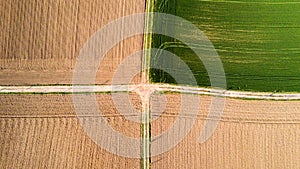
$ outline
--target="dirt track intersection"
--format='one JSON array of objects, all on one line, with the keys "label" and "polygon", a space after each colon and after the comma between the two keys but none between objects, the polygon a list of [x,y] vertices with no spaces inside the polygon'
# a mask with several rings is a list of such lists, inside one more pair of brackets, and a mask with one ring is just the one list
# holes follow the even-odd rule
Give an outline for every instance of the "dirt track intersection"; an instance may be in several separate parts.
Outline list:
[{"label": "dirt track intersection", "polygon": [[[97,121],[101,115],[116,130],[130,137],[141,138],[141,128],[139,123],[129,121],[125,118],[137,115],[131,112],[122,116],[115,106],[108,86],[105,92],[95,94],[89,93],[81,94],[91,97],[95,96],[102,114],[80,117],[76,114],[72,98],[72,94],[56,91],[48,93],[30,91],[22,93],[9,91],[5,91],[9,86],[44,85],[54,85],[49,88],[57,88],[62,87],[64,91],[68,86],[59,86],[72,83],[72,75],[76,59],[82,46],[93,33],[109,22],[122,16],[134,13],[144,12],[145,6],[145,0],[118,0],[111,3],[93,0],[83,1],[29,1],[0,1],[0,8],[1,30],[0,79],[1,90],[0,97],[0,168],[141,168],[141,159],[127,158],[113,154],[103,149],[90,139],[79,123],[78,117],[86,121],[93,120]],[[192,129],[184,140],[171,150],[162,154],[151,158],[151,168],[296,168],[300,166],[300,106],[300,101],[246,100],[231,98],[227,98],[225,108],[216,131],[207,142],[200,144],[198,140],[205,121],[209,112],[212,97],[206,89],[202,89],[203,94],[195,96],[200,98],[200,103],[196,121]],[[151,136],[157,136],[171,127],[177,118],[179,112],[181,99],[178,88],[174,87],[174,93],[160,93],[152,96],[156,102],[152,104],[152,116],[156,119],[151,122]],[[143,36],[137,36],[125,40],[110,50],[100,68],[96,79],[97,84],[110,85],[113,73],[124,58],[134,52],[143,48]],[[135,92],[130,92],[130,100],[134,108],[141,111],[143,102]],[[160,105],[161,101],[154,98],[161,95],[166,97],[166,105]],[[186,114],[182,120],[189,124],[191,118]],[[133,83],[138,83],[142,80],[138,75]],[[34,86],[42,90],[46,86]],[[164,112],[159,112],[161,107],[165,107]],[[83,105],[82,109],[88,108],[89,105]],[[277,96],[269,93],[265,96]],[[117,144],[111,146],[118,148]]]}]

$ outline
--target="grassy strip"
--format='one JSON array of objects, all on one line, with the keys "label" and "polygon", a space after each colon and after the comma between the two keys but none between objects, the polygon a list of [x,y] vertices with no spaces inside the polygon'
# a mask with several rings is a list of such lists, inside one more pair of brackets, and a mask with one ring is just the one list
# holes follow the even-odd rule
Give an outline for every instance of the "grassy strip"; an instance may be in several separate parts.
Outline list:
[{"label": "grassy strip", "polygon": [[[148,83],[149,81],[149,72],[150,62],[151,50],[146,51],[146,49],[151,49],[152,39],[152,35],[151,31],[153,26],[153,15],[149,14],[149,13],[154,11],[154,6],[155,0],[147,0],[146,2],[145,13],[146,11],[145,18],[145,26],[144,43],[143,47],[144,51],[143,55],[142,72],[143,75],[142,80],[143,83]],[[143,100],[143,111],[144,115],[142,118],[141,130],[142,144],[142,154],[141,165],[143,169],[150,169],[151,158],[150,157],[150,140],[151,136],[150,115],[150,110],[149,103],[145,103],[145,100]]]},{"label": "grassy strip", "polygon": [[154,0],[147,0],[146,5],[145,24],[145,28],[144,32],[148,32],[144,34],[144,39],[143,50],[144,48],[143,59],[142,68],[143,72],[143,76],[142,81],[143,79],[145,84],[149,79],[149,73],[151,50],[146,51],[147,49],[151,49],[152,45],[152,35],[151,31],[153,26],[153,15],[149,15],[149,13],[154,11]]}]

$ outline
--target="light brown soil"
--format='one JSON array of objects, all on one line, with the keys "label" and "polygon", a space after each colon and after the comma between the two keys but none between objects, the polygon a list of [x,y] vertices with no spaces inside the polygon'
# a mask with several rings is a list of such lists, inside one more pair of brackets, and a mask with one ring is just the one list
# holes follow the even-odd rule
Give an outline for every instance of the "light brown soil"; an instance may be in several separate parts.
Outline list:
[{"label": "light brown soil", "polygon": [[[151,168],[254,168],[295,168],[299,166],[300,142],[300,101],[264,101],[227,99],[224,113],[216,131],[208,141],[202,144],[198,142],[199,136],[208,112],[211,99],[209,96],[201,96],[200,108],[196,122],[188,136],[173,149],[163,154],[151,158]],[[140,160],[120,157],[107,152],[93,142],[85,133],[78,121],[72,103],[72,95],[0,95],[1,108],[0,113],[0,148],[0,168],[19,168],[23,166],[35,168],[47,167],[52,168],[70,168],[74,167],[85,168],[140,168]],[[140,124],[125,120],[118,112],[114,106],[110,94],[96,94],[100,108],[110,125],[116,130],[131,137],[140,137]],[[157,136],[172,126],[177,117],[181,99],[179,95],[167,94],[167,103],[165,112],[156,120],[152,122],[151,127],[152,136]],[[136,94],[130,94],[132,102],[136,109],[141,109],[141,102]],[[190,117],[187,112],[184,119],[188,124]],[[151,115],[156,115],[158,111],[153,111]],[[127,115],[131,115],[130,111]]]},{"label": "light brown soil", "polygon": [[[145,4],[145,0],[121,0],[109,1],[89,0],[81,1],[77,0],[73,1],[62,1],[58,0],[50,1],[46,0],[34,1],[19,0],[21,1],[6,1],[2,0],[0,3],[0,66],[0,84],[3,85],[50,84],[70,84],[72,81],[72,72],[76,63],[76,59],[80,51],[83,46],[91,36],[105,25],[123,16],[136,13],[144,12]],[[100,66],[96,83],[99,84],[109,84],[114,72],[121,61],[127,56],[134,52],[142,49],[143,35],[139,35],[125,40],[117,45],[108,52],[105,59]]]},{"label": "light brown soil", "polygon": [[[300,101],[263,101],[251,100],[227,99],[224,113],[218,127],[213,135],[209,140],[202,144],[198,142],[200,134],[205,120],[208,114],[211,98],[207,96],[201,96],[201,102],[197,120],[188,136],[179,144],[173,149],[163,154],[152,158],[151,165],[154,168],[235,168],[296,168],[300,166],[299,160],[300,156]],[[167,97],[169,101],[167,104],[167,108],[163,115],[158,119],[152,122],[151,126],[152,136],[158,135],[171,127],[176,119],[180,105],[180,95],[169,94]],[[188,124],[191,118],[187,115],[185,120]]]},{"label": "light brown soil", "polygon": [[[0,114],[0,168],[108,168],[140,168],[140,159],[133,159],[121,157],[106,151],[96,144],[88,137],[78,121],[72,102],[72,95],[0,95],[0,101],[1,105]],[[96,96],[100,109],[108,123],[116,130],[130,137],[140,137],[140,124],[128,121],[118,113],[116,109],[113,105],[112,99],[109,94],[101,94]],[[131,96],[133,106],[140,110],[141,104],[139,97],[133,94]],[[98,117],[80,117],[86,120],[96,120]],[[83,109],[89,105],[83,105]],[[128,111],[128,116],[132,115]]]}]

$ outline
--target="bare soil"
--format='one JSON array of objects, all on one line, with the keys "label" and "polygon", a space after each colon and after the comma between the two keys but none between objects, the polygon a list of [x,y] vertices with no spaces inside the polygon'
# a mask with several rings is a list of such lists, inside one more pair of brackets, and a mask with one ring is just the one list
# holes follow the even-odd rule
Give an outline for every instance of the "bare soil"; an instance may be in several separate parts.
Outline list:
[{"label": "bare soil", "polygon": [[[217,129],[211,138],[203,144],[198,143],[198,139],[209,110],[211,96],[200,96],[200,107],[196,121],[190,133],[176,147],[165,153],[151,158],[151,168],[253,168],[298,168],[299,162],[300,146],[299,141],[300,129],[300,101],[266,101],[231,99],[226,99],[226,107]],[[20,168],[24,166],[31,168],[71,168],[75,167],[82,168],[140,168],[140,159],[123,158],[108,152],[95,144],[85,133],[77,119],[72,102],[72,95],[55,95],[51,94],[41,95],[11,95],[0,95],[1,107],[0,112],[0,148],[0,168]],[[126,120],[125,116],[132,116],[131,111],[123,117],[115,107],[110,94],[97,94],[96,96],[101,112],[110,125],[116,130],[130,137],[140,138],[140,124]],[[153,108],[152,115],[159,115],[159,117],[151,123],[151,136],[157,136],[172,127],[178,115],[181,99],[179,94],[166,94],[166,108],[160,116],[158,109]],[[137,94],[130,94],[132,104],[136,109],[141,110],[141,101]],[[182,119],[190,124],[190,116],[188,111]],[[164,106],[157,103],[164,103],[158,99],[155,107]],[[90,105],[83,105],[84,108]]]},{"label": "bare soil", "polygon": [[[173,149],[165,153],[152,158],[151,165],[154,168],[249,168],[297,168],[300,164],[299,160],[300,156],[300,113],[300,101],[274,101],[227,99],[225,109],[220,122],[215,132],[209,140],[202,144],[198,142],[200,134],[209,111],[211,97],[207,96],[201,96],[200,104],[200,108],[197,119],[191,131],[184,140]],[[157,136],[171,127],[177,118],[181,102],[180,95],[172,94],[167,94],[168,101],[165,112],[156,120],[152,122],[151,127],[152,136]],[[191,122],[188,112],[185,120],[187,124]]]},{"label": "bare soil", "polygon": [[[72,83],[72,73],[79,53],[83,46],[91,36],[105,25],[123,16],[137,13],[144,12],[145,4],[145,0],[129,0],[103,1],[93,0],[81,1],[77,0],[73,1],[62,1],[58,0],[50,1],[45,0],[37,1],[30,1],[23,0],[19,1],[0,1],[0,67],[0,85],[7,85],[49,84],[68,84]],[[134,52],[142,49],[143,35],[128,38],[115,46],[108,52],[105,59],[100,65],[97,63],[90,63],[100,67],[99,68],[96,84],[109,84],[115,71],[122,60],[127,56]],[[144,25],[144,23],[139,24]]]},{"label": "bare soil", "polygon": [[[72,95],[0,95],[1,104],[0,115],[0,168],[140,168],[140,159],[134,159],[117,156],[103,149],[91,140],[86,134],[80,124],[75,112],[72,100]],[[139,138],[141,133],[140,128],[140,124],[129,121],[119,114],[117,110],[113,105],[113,101],[110,94],[101,94],[96,96],[102,114],[111,127],[123,134],[132,137]],[[135,108],[141,110],[141,103],[138,95],[132,94],[130,97]],[[85,120],[96,120],[100,117],[90,117],[79,117]],[[90,105],[83,105],[82,108],[86,108]],[[127,116],[133,115],[128,112]],[[130,151],[130,146],[127,150]]]}]

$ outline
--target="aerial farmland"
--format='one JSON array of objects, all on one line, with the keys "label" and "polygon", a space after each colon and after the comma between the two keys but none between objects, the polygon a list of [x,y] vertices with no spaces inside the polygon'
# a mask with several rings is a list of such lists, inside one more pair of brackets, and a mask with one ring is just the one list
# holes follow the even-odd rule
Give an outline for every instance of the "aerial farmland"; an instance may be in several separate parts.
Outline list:
[{"label": "aerial farmland", "polygon": [[300,168],[300,109],[300,3],[295,0],[260,0],[256,1],[244,0],[225,1],[217,0],[100,0],[72,1],[54,0],[26,1],[0,0],[0,168],[141,168],[145,169],[194,168]]}]

